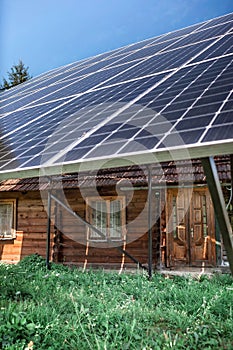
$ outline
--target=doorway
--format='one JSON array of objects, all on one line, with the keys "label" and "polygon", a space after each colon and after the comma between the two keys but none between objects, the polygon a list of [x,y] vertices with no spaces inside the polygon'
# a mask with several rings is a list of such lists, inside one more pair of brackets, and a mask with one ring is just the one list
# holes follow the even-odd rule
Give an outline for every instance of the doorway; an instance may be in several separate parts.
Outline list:
[{"label": "doorway", "polygon": [[185,266],[203,266],[208,267],[216,265],[214,215],[213,207],[209,193],[207,189],[200,189],[185,188],[181,189],[169,189],[167,193],[167,201],[166,220],[167,224],[166,231],[167,267]]}]

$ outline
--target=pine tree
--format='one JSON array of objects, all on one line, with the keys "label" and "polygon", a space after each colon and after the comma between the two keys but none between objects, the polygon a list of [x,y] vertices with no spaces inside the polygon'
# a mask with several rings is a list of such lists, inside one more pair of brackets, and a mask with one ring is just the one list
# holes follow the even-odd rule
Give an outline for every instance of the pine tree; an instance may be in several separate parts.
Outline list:
[{"label": "pine tree", "polygon": [[13,65],[11,68],[10,72],[7,72],[8,76],[8,82],[4,77],[3,80],[2,89],[8,89],[19,84],[24,82],[31,78],[31,77],[28,71],[29,69],[29,67],[25,67],[24,62],[23,64],[22,60],[19,60],[19,62],[17,65]]}]

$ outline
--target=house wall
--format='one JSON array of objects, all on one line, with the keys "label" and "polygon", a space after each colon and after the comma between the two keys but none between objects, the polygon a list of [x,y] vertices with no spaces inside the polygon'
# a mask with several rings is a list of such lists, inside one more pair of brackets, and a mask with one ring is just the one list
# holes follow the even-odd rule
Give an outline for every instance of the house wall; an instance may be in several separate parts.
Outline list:
[{"label": "house wall", "polygon": [[[52,201],[51,250],[51,258],[56,262],[61,262],[65,264],[72,264],[83,267],[125,268],[137,266],[130,258],[126,256],[115,247],[101,244],[102,248],[87,243],[87,228],[80,220],[76,219],[70,214]],[[41,198],[41,193],[38,191],[30,191],[25,193],[15,192],[1,192],[1,198],[4,199],[16,198],[17,202],[16,206],[17,208],[16,239],[8,241],[4,241],[0,242],[0,260],[14,263],[20,261],[25,256],[36,253],[44,257],[46,253],[47,220],[46,205]],[[127,234],[127,244],[122,245],[124,249],[142,264],[147,265],[148,259],[148,241],[147,228],[148,224],[147,195],[147,191],[134,191],[132,199],[132,192],[123,192],[119,194],[124,196],[129,203],[125,210]],[[85,198],[93,196],[93,189],[87,189],[81,193],[78,189],[65,190],[65,195],[68,205],[83,218],[86,219],[86,205]],[[159,230],[158,223],[154,222],[152,230],[153,234],[153,264],[157,264],[159,255],[156,250],[159,246]],[[114,187],[106,187],[98,189],[101,196],[116,196],[117,194]],[[61,191],[53,191],[56,196],[61,198]]]},{"label": "house wall", "polygon": [[[52,201],[51,250],[51,258],[56,262],[61,262],[67,264],[72,264],[83,267],[128,268],[136,266],[134,262],[128,257],[123,254],[115,247],[110,247],[106,244],[101,248],[87,244],[87,227],[79,220],[74,220],[74,217]],[[0,241],[0,260],[13,263],[17,262],[28,255],[37,253],[44,257],[46,253],[47,214],[45,209],[46,203],[42,201],[40,191],[29,191],[24,193],[18,192],[1,192],[1,199],[9,199],[13,198],[17,200],[17,235],[16,239],[8,241]],[[147,190],[135,190],[133,191],[123,191],[117,194],[125,196],[127,204],[126,211],[127,244],[122,247],[142,264],[147,265],[148,259],[148,221],[147,198]],[[166,195],[165,191],[161,190],[158,192],[153,191],[152,196],[152,205],[153,209],[152,216],[153,225],[152,229],[153,237],[153,266],[166,267]],[[78,189],[73,188],[69,190],[65,190],[65,195],[68,205],[83,218],[86,219],[86,208],[85,197],[93,197],[93,189],[88,189],[82,190],[82,194]],[[106,186],[98,189],[101,196],[117,196],[115,188]],[[61,194],[60,190],[53,193],[59,198]],[[229,191],[224,190],[226,197],[229,197]],[[227,258],[223,254],[224,261]]]},{"label": "house wall", "polygon": [[[1,199],[17,199],[16,208],[16,239],[7,241],[0,241],[0,260],[4,262],[16,263],[26,256],[37,253],[45,258],[46,246],[47,215],[39,192],[32,191],[27,193],[13,192],[1,192]],[[51,234],[53,237],[53,228],[52,228]]]}]

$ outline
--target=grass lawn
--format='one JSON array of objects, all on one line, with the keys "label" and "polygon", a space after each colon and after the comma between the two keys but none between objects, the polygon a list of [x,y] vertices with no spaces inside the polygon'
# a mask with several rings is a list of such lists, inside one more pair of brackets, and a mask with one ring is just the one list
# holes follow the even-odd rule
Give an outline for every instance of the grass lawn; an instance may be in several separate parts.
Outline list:
[{"label": "grass lawn", "polygon": [[0,348],[16,350],[21,349],[37,349],[56,350],[75,349],[79,350],[112,349],[127,350],[142,349],[233,349],[233,278],[229,275],[218,275],[211,277],[203,276],[198,279],[179,277],[166,278],[159,274],[153,276],[152,281],[148,281],[147,276],[140,273],[136,274],[119,274],[112,272],[95,271],[83,272],[75,268],[70,268],[59,265],[52,264],[50,271],[46,270],[44,259],[35,255],[26,258],[16,265],[0,264]]}]

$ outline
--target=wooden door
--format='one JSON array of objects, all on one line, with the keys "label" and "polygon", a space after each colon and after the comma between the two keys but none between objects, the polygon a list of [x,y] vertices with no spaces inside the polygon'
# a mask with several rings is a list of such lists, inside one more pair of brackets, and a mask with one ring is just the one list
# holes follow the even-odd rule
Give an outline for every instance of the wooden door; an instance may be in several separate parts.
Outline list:
[{"label": "wooden door", "polygon": [[215,266],[215,235],[213,221],[213,209],[210,197],[208,191],[205,189],[180,189],[178,190],[168,190],[167,203],[167,232],[166,236],[167,244],[167,266]]}]

